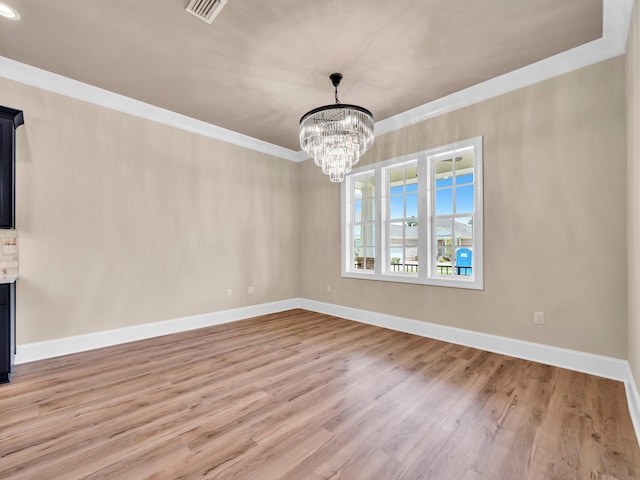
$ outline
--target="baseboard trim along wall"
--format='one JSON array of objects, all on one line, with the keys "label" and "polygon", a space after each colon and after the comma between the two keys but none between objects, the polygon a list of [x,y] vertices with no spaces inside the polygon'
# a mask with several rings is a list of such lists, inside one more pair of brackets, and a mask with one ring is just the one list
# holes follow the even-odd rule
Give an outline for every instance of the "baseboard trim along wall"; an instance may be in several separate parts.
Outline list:
[{"label": "baseboard trim along wall", "polygon": [[636,435],[636,437],[640,444],[640,395],[632,373],[630,366],[627,361],[627,380],[624,381],[628,405],[630,414]]},{"label": "baseboard trim along wall", "polygon": [[525,341],[405,318],[306,299],[300,299],[300,308],[402,332],[435,339],[514,357],[616,380],[624,383],[630,414],[638,442],[640,443],[640,396],[631,371],[628,361],[619,359]]},{"label": "baseboard trim along wall", "polygon": [[19,345],[17,349],[16,364],[25,363],[159,336],[242,320],[248,318],[300,308],[380,327],[467,346],[483,350],[581,372],[624,382],[630,414],[637,437],[640,440],[640,396],[628,363],[624,360],[504,337],[426,322],[301,298],[294,298],[285,300],[134,326],[41,342]]},{"label": "baseboard trim along wall", "polygon": [[15,362],[19,364],[49,358],[145,339],[236,321],[267,314],[280,312],[299,307],[300,299],[289,299],[280,301],[226,310],[157,322],[150,323],[93,333],[22,345],[18,345]]},{"label": "baseboard trim along wall", "polygon": [[381,327],[466,346],[564,368],[625,382],[628,376],[627,362],[623,360],[525,341],[431,323],[348,307],[305,299],[301,299],[301,308]]}]

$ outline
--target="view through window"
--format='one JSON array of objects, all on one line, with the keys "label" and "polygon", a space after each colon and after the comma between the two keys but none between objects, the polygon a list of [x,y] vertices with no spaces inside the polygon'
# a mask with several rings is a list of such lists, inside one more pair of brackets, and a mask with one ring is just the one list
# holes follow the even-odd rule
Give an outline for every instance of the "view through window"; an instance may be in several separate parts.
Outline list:
[{"label": "view through window", "polygon": [[382,162],[355,170],[347,176],[343,185],[343,276],[379,280],[440,285],[483,289],[482,231],[482,137],[477,137],[453,144]]}]

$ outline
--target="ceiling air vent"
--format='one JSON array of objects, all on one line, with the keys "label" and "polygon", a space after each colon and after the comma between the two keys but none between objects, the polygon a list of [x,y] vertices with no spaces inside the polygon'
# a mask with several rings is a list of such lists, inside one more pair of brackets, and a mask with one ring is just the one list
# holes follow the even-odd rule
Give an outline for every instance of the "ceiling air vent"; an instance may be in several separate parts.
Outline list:
[{"label": "ceiling air vent", "polygon": [[220,11],[226,4],[228,0],[191,0],[187,6],[186,11],[206,22],[211,24]]}]

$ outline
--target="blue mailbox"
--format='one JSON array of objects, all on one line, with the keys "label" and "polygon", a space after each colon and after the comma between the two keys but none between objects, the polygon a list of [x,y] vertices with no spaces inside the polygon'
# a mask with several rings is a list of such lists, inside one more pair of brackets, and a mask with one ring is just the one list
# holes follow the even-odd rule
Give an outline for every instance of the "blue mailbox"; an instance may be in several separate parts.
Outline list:
[{"label": "blue mailbox", "polygon": [[458,248],[456,251],[456,273],[459,275],[472,275],[472,250],[469,248]]}]

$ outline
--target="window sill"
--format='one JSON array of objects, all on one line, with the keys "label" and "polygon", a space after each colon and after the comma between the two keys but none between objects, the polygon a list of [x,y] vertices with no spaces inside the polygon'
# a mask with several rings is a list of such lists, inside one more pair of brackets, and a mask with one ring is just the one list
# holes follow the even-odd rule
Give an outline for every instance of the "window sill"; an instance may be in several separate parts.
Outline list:
[{"label": "window sill", "polygon": [[447,278],[421,278],[416,275],[390,274],[377,274],[373,272],[368,273],[362,272],[342,272],[342,277],[345,278],[401,283],[456,288],[479,290],[484,290],[483,282],[472,278],[459,278],[455,279]]}]

